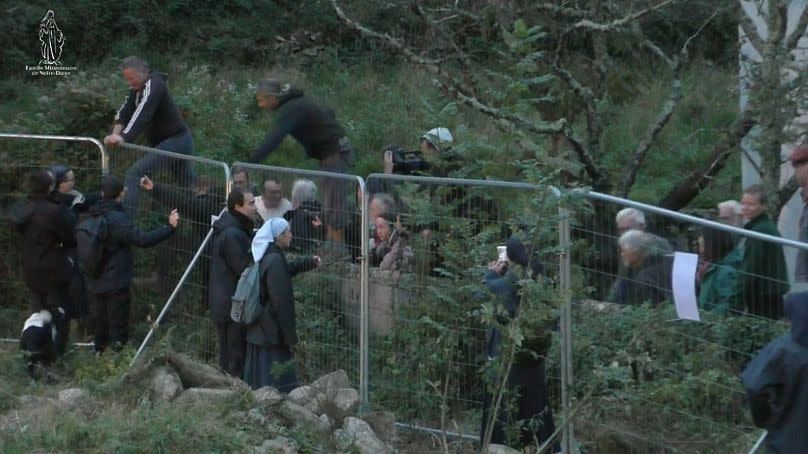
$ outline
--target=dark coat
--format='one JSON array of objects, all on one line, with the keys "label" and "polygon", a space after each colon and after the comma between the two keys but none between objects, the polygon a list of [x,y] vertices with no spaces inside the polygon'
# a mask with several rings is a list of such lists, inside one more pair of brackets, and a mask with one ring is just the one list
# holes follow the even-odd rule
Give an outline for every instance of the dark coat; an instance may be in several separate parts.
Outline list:
[{"label": "dark coat", "polygon": [[[763,316],[769,316],[776,319],[782,317],[782,307],[767,307],[773,304],[780,306],[781,296],[787,292],[789,287],[783,249],[780,245],[760,240],[746,238],[742,240],[744,255],[739,277],[740,295],[750,313]],[[773,221],[764,213],[747,223],[744,229],[772,236],[781,237],[780,233]]]},{"label": "dark coat", "polygon": [[[507,312],[509,318],[513,318],[519,305],[518,284],[519,279],[516,274],[509,270],[502,276],[498,275],[494,270],[488,270],[484,278],[484,282],[486,287],[496,298],[497,303],[501,305]],[[489,358],[495,358],[500,352],[502,340],[502,335],[497,328],[491,327],[486,334],[486,353]]]},{"label": "dark coat", "polygon": [[155,184],[153,191],[154,198],[161,202],[162,205],[169,209],[177,209],[183,218],[203,227],[206,233],[211,220],[211,215],[219,215],[225,203],[225,201],[220,194],[224,192],[196,194],[192,191],[184,188],[179,188],[164,184]]},{"label": "dark coat", "polygon": [[647,257],[640,268],[636,270],[627,270],[628,274],[617,282],[614,291],[614,302],[621,304],[637,305],[647,302],[654,304],[670,298],[672,289],[671,277],[673,262],[673,258],[665,255],[652,255]]},{"label": "dark coat", "polygon": [[174,235],[175,229],[169,225],[164,226],[148,232],[144,232],[134,225],[131,219],[124,211],[123,205],[115,200],[105,199],[92,207],[90,211],[93,216],[106,216],[107,222],[107,236],[104,242],[104,250],[101,263],[102,270],[98,278],[87,277],[86,284],[89,291],[96,294],[101,294],[129,287],[133,277],[133,262],[131,246],[146,247],[152,247]]},{"label": "dark coat", "polygon": [[261,290],[261,298],[264,310],[258,322],[247,329],[247,342],[266,348],[274,346],[284,346],[291,347],[298,342],[296,329],[295,306],[292,277],[301,272],[312,270],[315,266],[315,260],[311,257],[301,258],[287,263],[285,252],[273,243],[268,248],[260,262]]},{"label": "dark coat", "polygon": [[314,227],[311,222],[318,216],[322,221],[322,205],[317,201],[302,202],[298,208],[286,212],[283,217],[289,222],[293,237],[289,252],[302,253],[314,252],[325,238],[324,226]]},{"label": "dark coat", "polygon": [[21,246],[22,268],[25,282],[32,291],[39,293],[47,293],[68,281],[72,273],[73,266],[68,254],[68,247],[75,244],[75,218],[54,198],[47,196],[30,198],[13,209],[11,216],[17,230],[22,235]]},{"label": "dark coat", "polygon": [[169,93],[166,83],[167,75],[154,71],[150,71],[148,78],[145,82],[143,88],[139,90],[132,89],[117,112],[115,118],[115,123],[124,126],[121,135],[126,142],[131,142],[144,131],[150,146],[154,147],[169,138],[188,132],[188,128],[180,112]]},{"label": "dark coat", "polygon": [[295,90],[280,98],[280,104],[276,109],[274,128],[257,150],[250,157],[249,162],[259,162],[263,160],[279,146],[287,135],[291,135],[303,148],[308,157],[320,160],[340,152],[341,148],[340,140],[345,136],[344,130],[338,122],[332,109],[326,107],[306,96],[300,91]]},{"label": "dark coat", "polygon": [[213,225],[214,232],[210,252],[209,289],[209,296],[208,301],[212,318],[215,323],[224,323],[230,321],[230,314],[231,298],[234,293],[241,274],[252,260],[250,249],[253,233],[253,222],[243,215],[239,213],[234,214],[228,211],[223,214]]},{"label": "dark coat", "polygon": [[808,453],[808,436],[804,433],[808,427],[808,293],[790,294],[785,301],[785,314],[791,321],[790,332],[774,340],[759,352],[742,373],[742,379],[750,401],[753,419],[756,425],[768,431],[766,442],[769,453]]}]

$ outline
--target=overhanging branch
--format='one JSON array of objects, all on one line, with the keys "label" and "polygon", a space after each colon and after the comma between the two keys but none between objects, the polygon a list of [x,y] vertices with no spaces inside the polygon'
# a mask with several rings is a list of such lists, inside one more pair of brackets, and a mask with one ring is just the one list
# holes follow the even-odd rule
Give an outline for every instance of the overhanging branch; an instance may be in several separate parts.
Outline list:
[{"label": "overhanging branch", "polygon": [[423,67],[438,77],[434,82],[447,93],[467,105],[496,120],[502,126],[508,128],[515,126],[533,134],[553,134],[561,132],[567,123],[564,119],[551,122],[539,121],[531,121],[493,106],[474,95],[473,90],[441,68],[436,60],[430,60],[418,55],[398,40],[387,34],[376,32],[350,19],[339,6],[336,0],[330,0],[337,14],[344,23],[364,36],[383,41],[400,52],[410,61]]},{"label": "overhanging branch", "polygon": [[706,163],[703,167],[693,171],[658,202],[656,206],[675,211],[682,209],[703,190],[725,166],[727,160],[732,154],[741,141],[749,132],[755,124],[747,112],[743,114],[725,134],[722,140],[714,146]]},{"label": "overhanging branch", "polygon": [[612,21],[607,23],[597,23],[587,19],[583,19],[577,22],[566,30],[569,31],[583,28],[585,29],[603,32],[611,31],[622,27],[633,22],[642,17],[648,14],[663,8],[671,4],[680,1],[678,0],[664,0],[658,4],[640,11]]}]

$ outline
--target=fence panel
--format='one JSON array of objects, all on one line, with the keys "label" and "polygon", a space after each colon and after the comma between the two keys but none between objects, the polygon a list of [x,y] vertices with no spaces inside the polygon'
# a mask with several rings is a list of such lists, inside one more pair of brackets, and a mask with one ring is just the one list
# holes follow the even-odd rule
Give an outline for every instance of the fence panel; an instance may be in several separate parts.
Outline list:
[{"label": "fence panel", "polygon": [[[782,250],[808,247],[797,243],[597,193],[586,193],[587,206],[574,210],[572,220],[572,363],[576,372],[575,391],[580,408],[575,419],[577,439],[589,450],[596,452],[741,452],[753,445],[760,431],[753,426],[738,374],[760,348],[783,332],[781,301],[789,287]],[[698,269],[687,276],[696,280],[700,321],[679,320],[672,301],[673,255],[675,251],[699,254]],[[617,222],[615,213],[630,206],[644,212],[644,232],[628,232],[631,214]],[[758,219],[748,225],[761,225]]]},{"label": "fence panel", "polygon": [[23,279],[20,258],[20,237],[9,228],[9,222],[14,210],[15,205],[28,195],[28,177],[33,171],[50,168],[56,165],[65,165],[73,170],[75,177],[75,189],[86,194],[98,190],[102,173],[105,153],[102,144],[94,138],[62,136],[0,133],[0,159],[3,163],[0,169],[0,215],[4,228],[0,229],[0,338],[19,339],[24,320],[29,316],[31,294]]},{"label": "fence panel", "polygon": [[[373,409],[393,411],[399,420],[420,428],[437,428],[479,437],[487,384],[501,383],[499,363],[488,358],[486,311],[494,307],[494,299],[483,283],[489,264],[498,258],[497,246],[503,246],[513,232],[531,240],[525,242],[529,255],[537,254],[543,264],[547,295],[557,295],[559,260],[559,215],[557,194],[544,188],[518,183],[374,174],[367,179],[370,224],[375,231],[362,233],[372,238],[369,255],[371,268],[369,283],[370,404]],[[384,261],[378,262],[378,254],[384,246],[385,223],[379,216],[391,202],[393,215],[387,218],[394,222],[398,213],[397,235],[405,236],[413,256],[412,263],[402,262],[399,270],[386,272]],[[560,379],[558,346],[556,342],[547,357],[546,372],[553,402],[558,403]],[[551,328],[542,331],[556,331],[559,300],[553,299],[554,307],[543,313],[552,314]],[[522,298],[521,308],[534,301],[535,293]],[[537,380],[535,369],[524,373]]]},{"label": "fence panel", "polygon": [[[263,218],[284,217],[289,221],[293,237],[288,256],[292,258],[298,256],[319,255],[322,259],[322,267],[295,277],[296,316],[299,344],[295,351],[300,382],[305,383],[337,369],[344,369],[354,386],[361,390],[365,379],[362,374],[361,337],[363,317],[362,305],[362,248],[360,232],[363,224],[361,204],[356,202],[364,190],[364,182],[360,177],[326,172],[240,163],[234,163],[231,169],[235,185],[249,185],[257,195],[256,203]],[[328,214],[323,212],[325,197],[332,197],[342,203],[334,204],[338,209]],[[325,194],[325,188],[335,188],[339,195]]]},{"label": "fence panel", "polygon": [[[150,230],[166,224],[170,212],[176,208],[180,214],[179,227],[172,238],[151,248],[133,248],[134,266],[130,328],[130,337],[133,345],[138,345],[144,338],[202,245],[211,227],[212,217],[218,215],[224,207],[230,182],[229,168],[226,163],[130,144],[123,144],[109,151],[109,173],[122,181],[126,188],[124,207],[140,229]],[[210,318],[207,301],[208,269],[209,258],[206,248],[202,248],[199,259],[192,268],[178,292],[165,321],[164,340],[172,348],[204,361],[215,361],[217,351],[214,327]],[[146,187],[141,187],[141,180],[145,175],[153,183],[153,187],[143,182]]]}]

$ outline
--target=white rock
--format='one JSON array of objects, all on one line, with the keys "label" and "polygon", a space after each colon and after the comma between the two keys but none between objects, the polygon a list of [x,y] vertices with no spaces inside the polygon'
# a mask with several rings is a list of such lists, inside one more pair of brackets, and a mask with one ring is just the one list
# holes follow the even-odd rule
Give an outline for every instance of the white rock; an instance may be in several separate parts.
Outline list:
[{"label": "white rock", "polygon": [[324,375],[313,382],[310,386],[321,393],[328,395],[334,395],[339,388],[350,388],[350,383],[347,374],[344,370],[340,369],[329,374]]},{"label": "white rock", "polygon": [[379,439],[367,423],[356,417],[346,417],[343,422],[343,426],[341,430],[335,431],[335,436],[344,440],[349,440],[350,444],[357,449],[360,454],[387,454],[391,452],[388,446]]},{"label": "white rock", "polygon": [[397,428],[395,424],[395,416],[392,412],[384,411],[374,411],[363,415],[363,419],[367,422],[381,440],[388,443],[397,439]]},{"label": "white rock", "polygon": [[324,433],[330,431],[330,427],[322,421],[311,411],[289,400],[285,400],[277,407],[281,415],[292,424]]},{"label": "white rock", "polygon": [[285,437],[281,436],[270,440],[265,440],[262,445],[254,449],[254,454],[297,454],[298,452],[296,444]]},{"label": "white rock", "polygon": [[74,407],[83,401],[89,398],[89,394],[86,390],[79,388],[72,388],[59,391],[58,398],[58,403],[61,407],[66,408],[72,408]]},{"label": "white rock", "polygon": [[339,417],[342,417],[354,415],[359,405],[360,398],[358,393],[355,389],[349,388],[340,388],[337,392],[332,401],[336,409],[339,413]]},{"label": "white rock", "polygon": [[487,453],[490,454],[521,454],[521,451],[516,450],[504,445],[498,444],[490,444]]},{"label": "white rock", "polygon": [[329,427],[329,429],[334,427],[335,422],[331,417],[326,414],[322,414],[318,419]]},{"label": "white rock", "polygon": [[184,391],[181,380],[179,376],[174,369],[164,366],[155,369],[150,380],[149,395],[150,402],[163,401],[171,402]]},{"label": "white rock", "polygon": [[191,388],[186,390],[176,398],[174,402],[178,405],[220,405],[236,398],[236,394],[234,390],[225,389],[195,388]]},{"label": "white rock", "polygon": [[276,404],[283,400],[283,397],[278,390],[270,386],[266,386],[252,392],[256,402],[263,404],[272,405]]},{"label": "white rock", "polygon": [[252,422],[258,425],[264,425],[267,420],[260,408],[251,408],[246,414],[246,418]]}]

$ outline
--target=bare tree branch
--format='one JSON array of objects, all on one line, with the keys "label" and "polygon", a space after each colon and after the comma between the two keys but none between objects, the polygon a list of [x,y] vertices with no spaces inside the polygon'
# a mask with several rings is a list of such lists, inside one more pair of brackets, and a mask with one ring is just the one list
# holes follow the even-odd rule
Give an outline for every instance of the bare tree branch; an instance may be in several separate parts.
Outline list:
[{"label": "bare tree branch", "polygon": [[775,213],[779,213],[786,204],[790,201],[794,194],[799,188],[796,180],[793,175],[784,186],[778,190],[778,197],[777,204],[775,208]]},{"label": "bare tree branch", "polygon": [[435,22],[423,9],[418,0],[412,0],[411,5],[413,12],[424,21],[431,30],[449,43],[452,47],[465,67],[469,68],[473,66],[465,53],[457,44],[452,36],[447,32],[445,27],[438,26]]},{"label": "bare tree branch", "polygon": [[425,66],[433,66],[440,63],[440,59],[427,59],[417,54],[399,41],[388,34],[380,33],[374,31],[368,28],[363,26],[349,18],[339,6],[335,0],[332,0],[332,4],[337,14],[344,23],[350,27],[358,31],[362,34],[368,36],[386,43],[400,52],[413,62]]},{"label": "bare tree branch", "polygon": [[595,190],[609,193],[611,186],[605,177],[605,175],[596,163],[591,154],[581,142],[575,138],[571,128],[565,128],[563,134],[568,143],[571,145],[583,167],[592,180],[592,185]]},{"label": "bare tree branch", "polygon": [[651,124],[634,150],[633,157],[624,178],[620,193],[620,197],[626,198],[636,180],[636,176],[640,167],[658,134],[662,131],[669,121],[674,111],[683,97],[683,87],[677,69],[676,73],[673,77],[671,92],[668,98],[660,110],[655,121]]},{"label": "bare tree branch", "polygon": [[574,18],[584,18],[589,15],[588,11],[584,10],[567,7],[560,6],[553,4],[544,2],[546,3],[537,3],[531,6],[538,10],[547,11],[552,13],[563,17]]},{"label": "bare tree branch", "polygon": [[655,121],[649,127],[633,152],[633,158],[625,175],[620,197],[627,198],[632,187],[636,180],[637,173],[655,139],[668,123],[674,111],[682,99],[684,94],[683,86],[680,76],[681,65],[688,57],[688,47],[692,40],[696,38],[706,26],[717,14],[719,10],[715,10],[697,30],[686,40],[677,56],[673,59],[667,56],[664,51],[647,39],[644,42],[644,46],[660,57],[670,68],[672,73],[671,92],[659,112]]},{"label": "bare tree branch", "polygon": [[596,23],[588,19],[583,19],[577,22],[567,29],[567,31],[584,28],[586,29],[604,32],[615,30],[633,22],[642,17],[680,0],[664,0],[656,5],[626,16],[604,24],[600,23]]},{"label": "bare tree branch", "polygon": [[787,38],[785,44],[786,49],[790,51],[795,49],[797,45],[799,40],[806,34],[806,28],[808,28],[808,5],[807,3],[804,10],[803,10],[795,29]]},{"label": "bare tree branch", "polygon": [[724,167],[727,160],[742,140],[749,132],[755,124],[747,112],[737,120],[719,143],[715,145],[705,166],[693,171],[658,202],[657,206],[667,209],[677,211],[683,208],[705,188]]},{"label": "bare tree branch", "polygon": [[401,52],[412,62],[422,66],[439,77],[433,81],[448,94],[497,121],[501,127],[509,128],[515,125],[529,132],[536,134],[553,134],[561,132],[567,123],[564,119],[551,122],[539,121],[531,121],[497,108],[475,96],[471,89],[439,67],[435,61],[426,59],[415,53],[396,39],[386,34],[376,32],[350,19],[339,6],[336,0],[330,0],[338,15],[345,24],[366,36],[383,41]]},{"label": "bare tree branch", "polygon": [[765,44],[764,42],[758,33],[757,27],[750,17],[743,13],[741,13],[740,22],[740,27],[745,37],[755,49],[757,52],[762,54],[765,48]]}]

